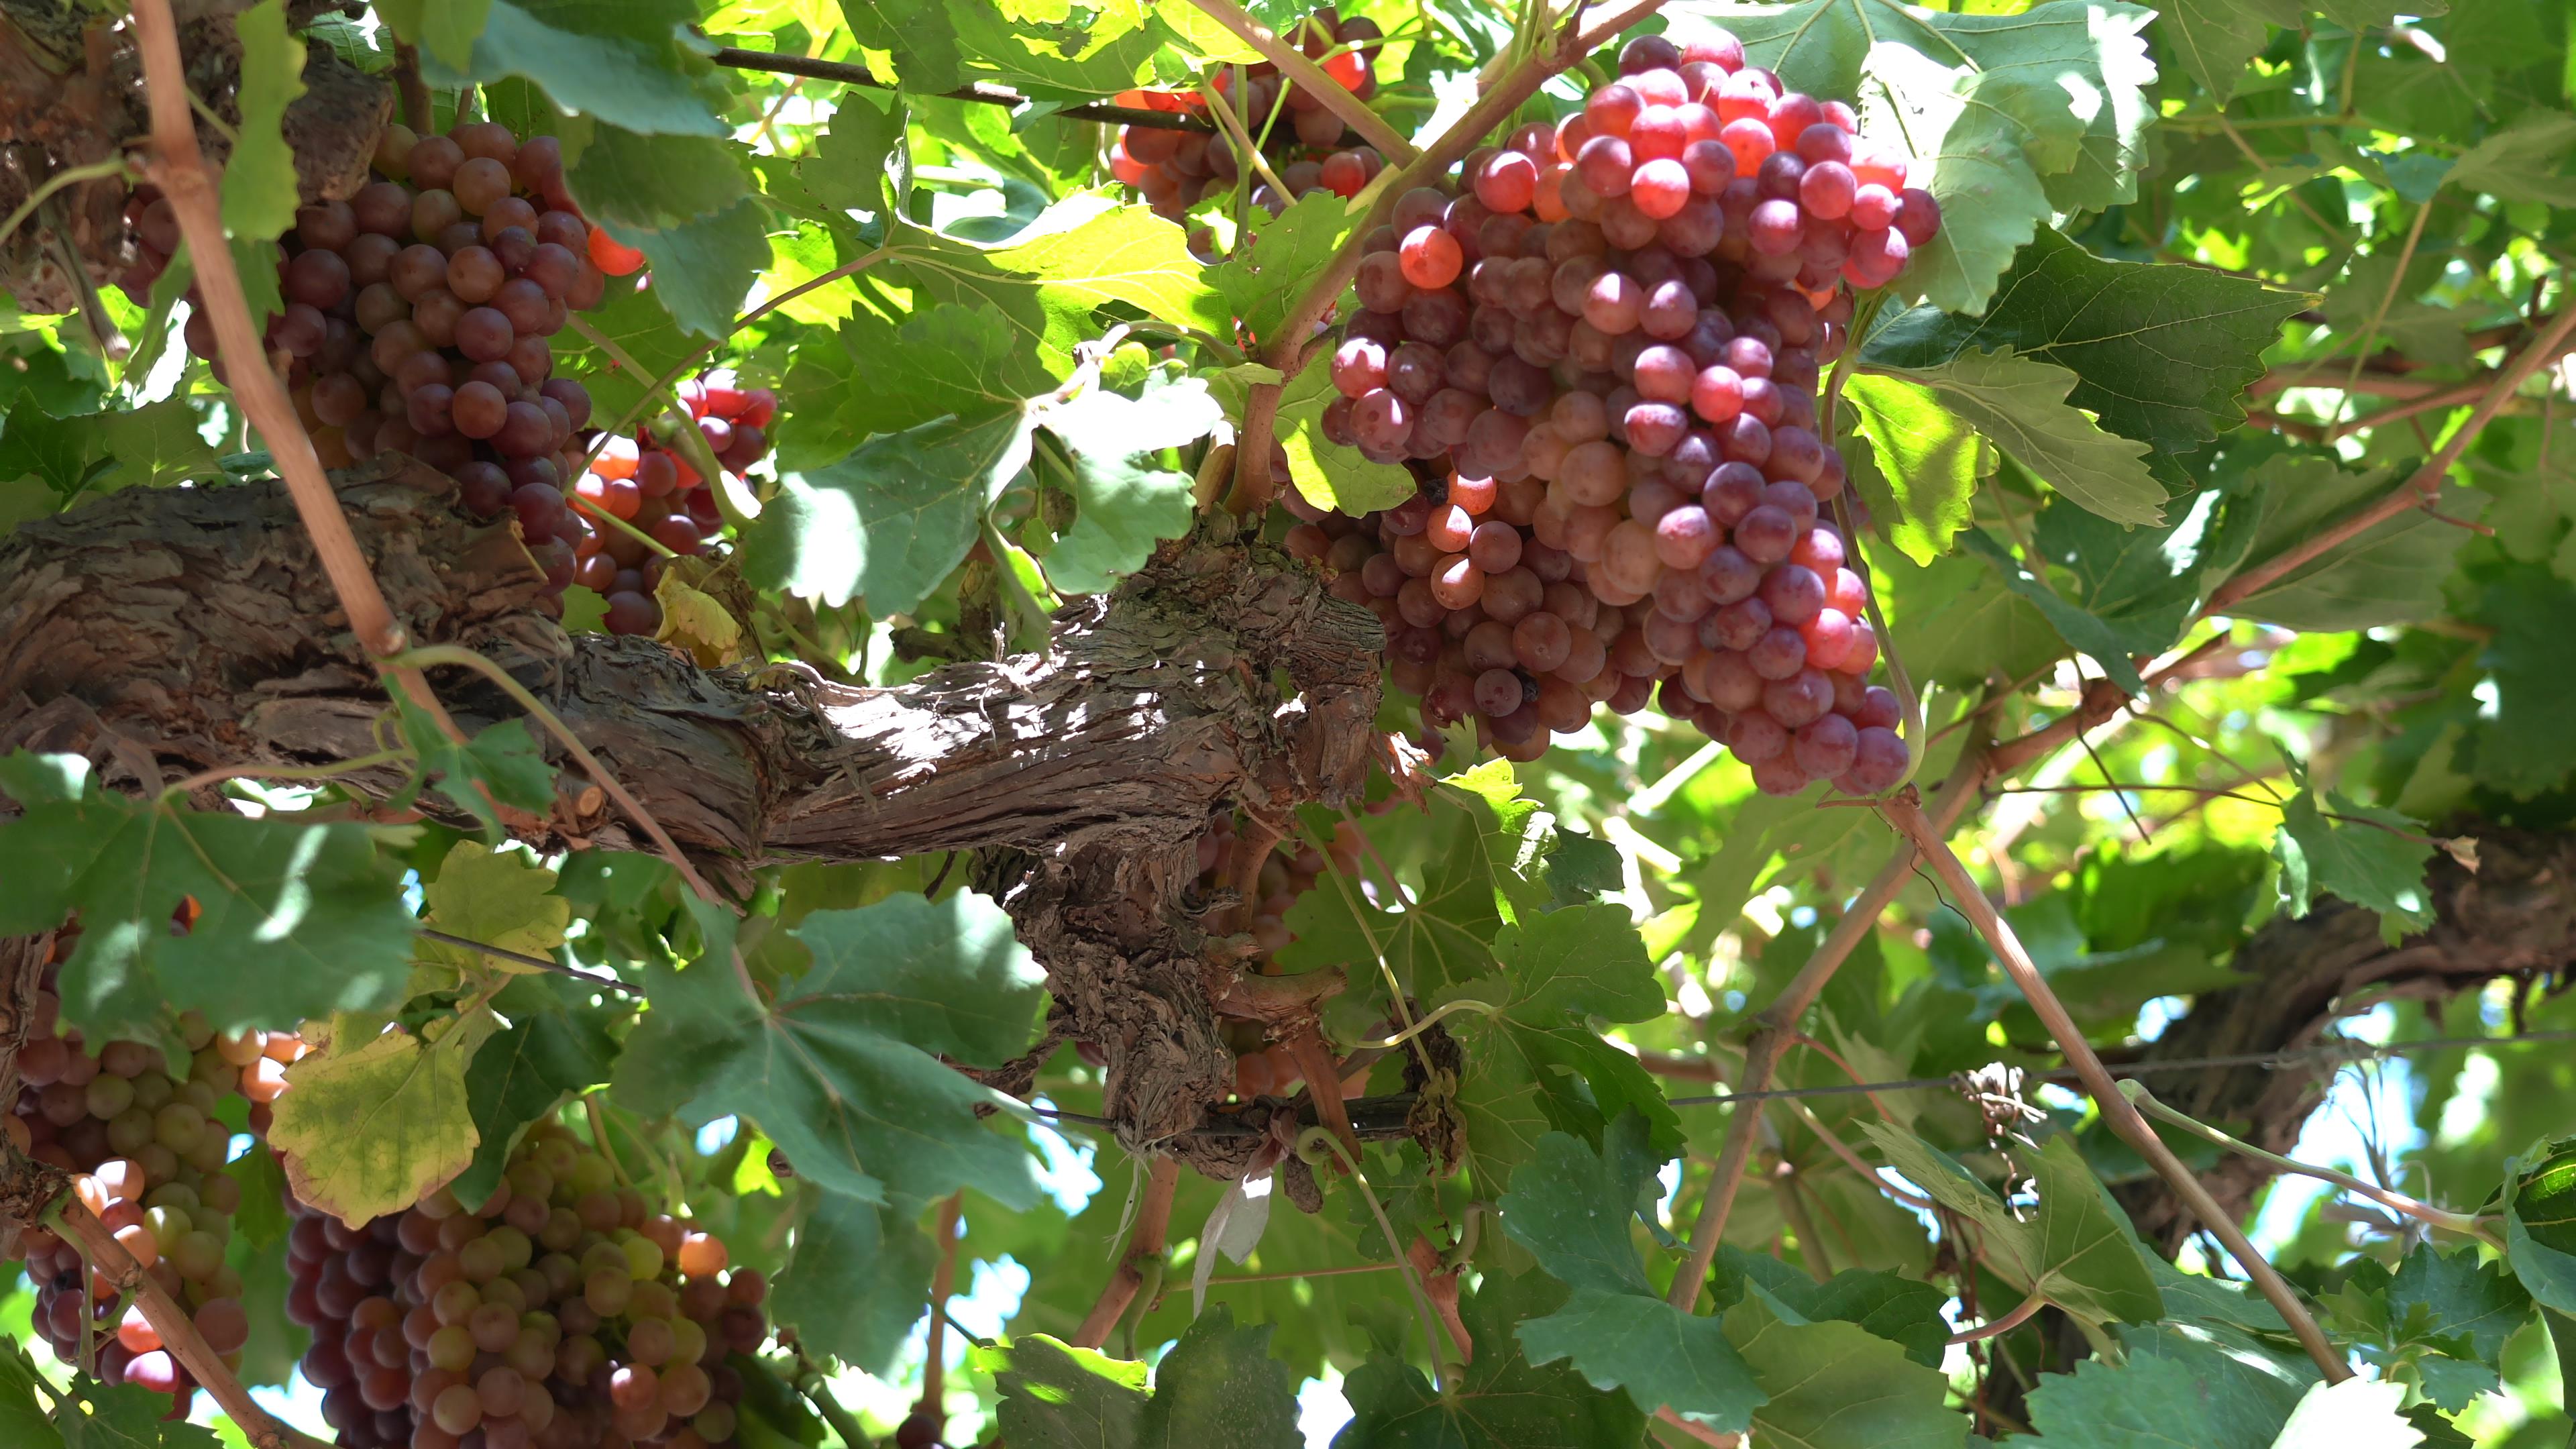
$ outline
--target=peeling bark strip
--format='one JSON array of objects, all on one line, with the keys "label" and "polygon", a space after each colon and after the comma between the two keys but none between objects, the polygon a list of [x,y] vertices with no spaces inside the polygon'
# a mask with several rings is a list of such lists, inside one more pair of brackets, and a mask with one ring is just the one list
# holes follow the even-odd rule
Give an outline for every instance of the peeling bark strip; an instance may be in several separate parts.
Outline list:
[{"label": "peeling bark strip", "polygon": [[[408,637],[484,650],[546,700],[707,871],[741,887],[755,865],[981,849],[978,883],[1006,904],[1079,1037],[1108,1054],[1108,1112],[1135,1148],[1190,1130],[1233,1083],[1209,1000],[1225,986],[1196,921],[1194,841],[1212,811],[1237,805],[1281,823],[1297,804],[1354,799],[1364,780],[1380,690],[1380,624],[1271,547],[1234,538],[1229,518],[1173,546],[1114,593],[1061,611],[1047,655],[951,665],[893,690],[840,687],[782,667],[706,671],[651,641],[564,633],[540,612],[538,577],[509,523],[476,524],[454,508],[449,479],[390,457],[334,476],[354,532]],[[387,698],[357,647],[281,486],[265,483],[201,490],[127,491],[0,538],[0,752],[20,745],[92,755],[106,780],[141,789],[216,766],[327,764],[376,751]],[[539,845],[644,849],[596,793],[568,784]],[[519,712],[488,684],[447,670],[441,695],[468,732]],[[386,770],[349,783],[390,791],[401,775]]]},{"label": "peeling bark strip", "polygon": [[[2475,836],[2482,867],[2474,875],[2445,854],[2434,854],[2426,883],[2436,915],[2434,926],[2389,948],[2380,939],[2376,912],[2327,897],[2305,918],[2275,917],[2238,948],[2231,964],[2251,980],[2237,987],[2205,994],[2135,1060],[2149,1061],[2275,1052],[2314,1046],[2337,1022],[2389,999],[2438,1002],[2502,976],[2537,981],[2576,967],[2576,839],[2472,824],[2445,832]],[[2332,1073],[2321,1069],[2241,1067],[2155,1078],[2157,1095],[2180,1112],[2229,1129],[2264,1150],[2288,1155],[2331,1084]],[[2137,1181],[2114,1190],[2145,1238],[2171,1254],[2192,1231],[2192,1218],[2161,1184]],[[2200,1179],[2221,1204],[2242,1220],[2274,1171],[2260,1161],[2226,1153]]]}]

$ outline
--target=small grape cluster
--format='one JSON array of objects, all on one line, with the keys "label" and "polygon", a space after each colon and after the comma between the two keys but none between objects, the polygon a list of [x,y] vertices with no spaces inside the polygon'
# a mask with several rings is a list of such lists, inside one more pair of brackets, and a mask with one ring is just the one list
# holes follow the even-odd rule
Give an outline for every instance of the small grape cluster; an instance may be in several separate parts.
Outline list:
[{"label": "small grape cluster", "polygon": [[1421,187],[1397,199],[1391,224],[1371,235],[1354,284],[1361,307],[1330,362],[1337,396],[1321,418],[1326,439],[1414,469],[1421,491],[1400,505],[1355,521],[1291,499],[1290,550],[1328,566],[1338,595],[1375,609],[1387,626],[1396,684],[1420,694],[1427,727],[1476,717],[1481,740],[1511,759],[1532,759],[1601,704],[1630,714],[1652,702],[1727,744],[1767,793],[1790,794],[1819,779],[1860,795],[1892,789],[1910,765],[1894,694],[1866,682],[1880,649],[1843,531],[1820,515],[1844,491],[1845,465],[1816,420],[1820,373],[1846,346],[1854,289],[1884,286],[1939,229],[1938,204],[1906,183],[1905,158],[1861,147],[1850,108],[1790,91],[1722,31],[1680,47],[1660,36],[1630,42],[1611,81],[1561,126],[1533,122],[1466,160],[1467,195]]},{"label": "small grape cluster", "polygon": [[[587,435],[587,467],[575,480],[570,503],[596,525],[578,546],[574,581],[606,597],[606,625],[611,633],[650,636],[660,629],[661,610],[654,593],[662,568],[662,555],[610,519],[625,522],[677,556],[701,553],[722,525],[711,483],[673,446],[678,420],[664,415],[631,436]],[[743,387],[733,373],[720,371],[678,385],[674,390],[718,463],[737,477],[766,456],[779,403],[770,388]]]},{"label": "small grape cluster", "polygon": [[[1357,883],[1364,840],[1356,824],[1340,822],[1324,847],[1292,840],[1279,843],[1263,860],[1255,878],[1249,932],[1257,952],[1246,964],[1260,974],[1277,974],[1271,959],[1295,939],[1284,917],[1330,871]],[[1226,1022],[1229,1042],[1237,1052],[1236,1093],[1243,1099],[1292,1094],[1303,1080],[1303,1069],[1285,1046],[1268,1041],[1257,1022]],[[1204,895],[1225,887],[1240,835],[1235,814],[1229,812],[1213,817],[1197,842],[1198,888]]]},{"label": "small grape cluster", "polygon": [[726,1358],[756,1352],[768,1337],[765,1277],[754,1269],[732,1269],[723,1242],[651,1207],[638,1192],[618,1186],[610,1161],[559,1123],[532,1128],[488,1202],[469,1212],[444,1188],[402,1213],[353,1226],[290,1202],[288,1316],[314,1332],[301,1372],[324,1393],[322,1415],[348,1449],[591,1449],[650,1442],[672,1449],[708,1449],[735,1441],[743,1382]]},{"label": "small grape cluster", "polygon": [[[176,1034],[193,1055],[174,1077],[160,1047],[120,1039],[91,1047],[59,1022],[56,967],[49,966],[33,1001],[28,1038],[17,1059],[21,1090],[0,1128],[28,1156],[73,1174],[74,1191],[151,1278],[185,1308],[210,1347],[234,1366],[249,1334],[241,1276],[225,1262],[241,1187],[225,1170],[232,1133],[217,1116],[224,1099],[240,1090],[253,1096],[255,1125],[261,1125],[300,1043],[293,1036],[218,1035],[195,1013],[181,1017]],[[13,1249],[38,1293],[32,1325],[67,1365],[93,1353],[99,1378],[174,1396],[172,1417],[185,1417],[195,1386],[138,1308],[117,1309],[118,1291],[105,1274],[87,1272],[77,1246],[45,1228],[29,1227]]]},{"label": "small grape cluster", "polygon": [[[514,508],[533,557],[557,589],[571,582],[578,548],[594,527],[564,505],[562,487],[578,470],[577,431],[589,420],[590,398],[578,381],[554,377],[551,339],[572,311],[595,307],[605,296],[608,274],[596,259],[601,244],[564,187],[560,147],[551,136],[521,142],[504,126],[486,120],[423,138],[398,125],[389,128],[374,160],[378,177],[348,200],[305,205],[281,245],[282,310],[265,324],[269,352],[326,467],[343,467],[388,451],[409,454],[455,478],[464,507],[484,518]],[[165,200],[154,200],[138,218],[145,262],[165,255],[178,234]],[[182,329],[187,347],[200,357],[216,358],[212,326],[198,304]]]},{"label": "small grape cluster", "polygon": [[[1249,200],[1275,216],[1296,198],[1319,187],[1346,198],[1354,195],[1384,167],[1383,157],[1371,146],[1341,147],[1345,123],[1314,94],[1287,81],[1271,63],[1245,67],[1244,96],[1235,98],[1233,68],[1218,70],[1211,84],[1228,102],[1289,194],[1283,198],[1257,179]],[[1178,222],[1204,199],[1233,190],[1245,166],[1228,136],[1142,126],[1123,126],[1110,152],[1110,170],[1121,183],[1136,188],[1156,213]],[[1371,58],[1383,42],[1383,29],[1365,17],[1342,18],[1329,6],[1302,21],[1294,31],[1302,50],[1337,84],[1364,101],[1376,94]],[[1119,96],[1121,105],[1204,116],[1207,103],[1196,94],[1136,91]]]}]

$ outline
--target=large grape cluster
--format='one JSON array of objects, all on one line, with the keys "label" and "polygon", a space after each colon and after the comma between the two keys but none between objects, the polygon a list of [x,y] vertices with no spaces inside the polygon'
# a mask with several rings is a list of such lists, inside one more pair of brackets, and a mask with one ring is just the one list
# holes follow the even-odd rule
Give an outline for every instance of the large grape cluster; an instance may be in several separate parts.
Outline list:
[{"label": "large grape cluster", "polygon": [[729,1265],[724,1243],[652,1208],[640,1193],[618,1186],[610,1161],[559,1124],[532,1128],[488,1202],[469,1212],[444,1188],[407,1211],[354,1227],[297,1206],[288,1239],[289,1318],[314,1330],[301,1372],[324,1392],[322,1415],[348,1449],[595,1449],[648,1442],[674,1449],[706,1449],[735,1441],[743,1383],[727,1357],[755,1352],[768,1337],[765,1276]]},{"label": "large grape cluster", "polygon": [[1790,794],[1819,779],[1860,795],[1891,789],[1910,763],[1894,694],[1866,682],[1880,649],[1844,533],[1822,514],[1845,487],[1844,463],[1816,420],[1820,373],[1846,346],[1853,290],[1885,286],[1940,226],[1932,196],[1906,185],[1907,160],[1863,145],[1849,107],[1790,91],[1722,31],[1680,47],[1659,36],[1631,42],[1612,81],[1560,126],[1534,122],[1466,160],[1467,194],[1421,187],[1396,199],[1392,223],[1369,237],[1355,283],[1360,305],[1330,363],[1337,396],[1321,420],[1327,439],[1413,468],[1423,487],[1412,500],[1359,520],[1321,513],[1292,497],[1291,549],[1336,571],[1332,588],[1385,620],[1397,685],[1419,693],[1427,726],[1476,718],[1481,739],[1511,759],[1531,759],[1602,704],[1631,713],[1652,702],[1728,745],[1767,793]]},{"label": "large grape cluster", "polygon": [[[606,597],[606,626],[613,633],[651,636],[659,630],[662,612],[655,596],[663,558],[643,541],[646,536],[678,556],[701,552],[722,526],[712,484],[672,444],[679,421],[665,415],[632,434],[585,436],[587,466],[574,480],[571,503],[596,526],[577,544],[574,581]],[[779,403],[769,388],[743,387],[731,372],[721,371],[679,384],[673,391],[719,464],[737,477],[765,456]],[[610,520],[633,524],[633,533]]]},{"label": "large grape cluster", "polygon": [[[549,136],[521,142],[503,125],[485,120],[426,137],[391,126],[375,158],[378,177],[350,199],[305,205],[281,245],[282,311],[268,320],[265,341],[326,467],[343,467],[387,451],[409,454],[455,478],[465,507],[485,518],[513,508],[533,557],[558,590],[572,580],[578,548],[596,527],[565,506],[563,488],[580,471],[577,432],[588,420],[591,399],[578,381],[554,377],[551,341],[571,311],[598,305],[608,277],[595,259],[594,234],[565,189],[559,145]],[[147,264],[177,243],[166,201],[154,201],[138,218]],[[216,355],[212,326],[199,305],[182,329],[189,350],[210,359]]]},{"label": "large grape cluster", "polygon": [[[90,1044],[60,1024],[55,966],[48,966],[33,1004],[28,1037],[17,1058],[20,1092],[0,1128],[22,1153],[73,1174],[74,1191],[148,1275],[186,1309],[209,1346],[233,1365],[249,1334],[241,1277],[225,1262],[241,1187],[225,1170],[232,1133],[217,1116],[224,1099],[240,1091],[252,1096],[254,1125],[260,1127],[301,1044],[293,1035],[218,1035],[193,1013],[178,1022],[178,1038],[193,1054],[174,1076],[160,1046],[121,1040]],[[101,1380],[174,1395],[172,1417],[184,1416],[195,1387],[138,1308],[117,1309],[118,1291],[105,1274],[86,1271],[78,1247],[44,1228],[30,1227],[14,1248],[37,1292],[33,1328],[66,1364],[93,1362]]]},{"label": "large grape cluster", "polygon": [[[1346,198],[1355,195],[1385,164],[1373,146],[1341,147],[1345,124],[1312,90],[1296,87],[1267,62],[1244,68],[1244,96],[1233,96],[1234,69],[1218,70],[1212,83],[1233,109],[1288,193],[1284,198],[1256,178],[1249,200],[1275,215],[1296,198],[1320,187]],[[1178,222],[1204,199],[1233,191],[1246,165],[1227,136],[1143,126],[1122,126],[1111,147],[1110,170],[1121,183],[1135,188],[1156,212]],[[1344,20],[1330,6],[1302,20],[1292,33],[1331,80],[1364,101],[1376,93],[1371,58],[1382,43],[1382,28],[1364,16]],[[1196,94],[1140,91],[1123,94],[1119,101],[1144,108],[1204,116],[1207,104]]]}]

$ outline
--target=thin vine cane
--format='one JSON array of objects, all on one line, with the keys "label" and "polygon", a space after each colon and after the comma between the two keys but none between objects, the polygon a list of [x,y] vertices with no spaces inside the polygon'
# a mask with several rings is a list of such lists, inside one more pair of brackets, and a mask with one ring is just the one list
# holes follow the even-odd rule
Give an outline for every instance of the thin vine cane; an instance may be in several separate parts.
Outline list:
[{"label": "thin vine cane", "polygon": [[1909,840],[1949,891],[1952,906],[1968,918],[2043,1023],[2094,1099],[2107,1125],[2144,1158],[2219,1239],[2299,1339],[2330,1385],[2354,1375],[2289,1285],[2182,1161],[2167,1147],[2115,1081],[2015,935],[1947,844],[1945,827],[1936,826],[1910,797],[1901,796],[1881,804],[1881,814]]}]

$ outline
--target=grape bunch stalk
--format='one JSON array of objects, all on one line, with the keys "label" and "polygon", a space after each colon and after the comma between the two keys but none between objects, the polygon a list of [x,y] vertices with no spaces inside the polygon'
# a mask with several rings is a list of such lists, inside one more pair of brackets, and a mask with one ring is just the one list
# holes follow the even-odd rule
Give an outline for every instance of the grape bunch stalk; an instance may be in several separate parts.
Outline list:
[{"label": "grape bunch stalk", "polygon": [[[712,484],[673,445],[679,420],[667,415],[629,434],[586,433],[584,444],[587,466],[574,480],[569,504],[595,525],[576,546],[574,581],[606,599],[606,625],[611,633],[652,636],[661,628],[661,609],[655,595],[664,560],[644,539],[683,557],[702,552],[722,527]],[[771,389],[745,386],[728,370],[678,384],[673,392],[718,463],[737,478],[767,455],[779,402]]]},{"label": "grape bunch stalk", "polygon": [[[236,1368],[249,1335],[242,1276],[225,1260],[241,1198],[240,1182],[225,1171],[233,1134],[220,1117],[228,1097],[247,1095],[254,1127],[264,1127],[267,1111],[303,1044],[291,1034],[218,1034],[194,1012],[180,1017],[175,1034],[192,1055],[174,1071],[160,1046],[122,1039],[91,1044],[59,1022],[58,965],[48,965],[33,1001],[28,1038],[16,1061],[22,1087],[0,1127],[20,1152],[73,1175],[73,1190],[149,1277],[189,1312],[196,1328],[227,1366]],[[46,1228],[30,1226],[12,1250],[38,1292],[32,1326],[65,1364],[91,1364],[100,1380],[173,1396],[170,1417],[186,1417],[196,1386],[136,1305],[118,1310],[118,1290],[106,1274],[88,1270],[76,1245]],[[67,932],[56,948],[66,954],[73,937]]]},{"label": "grape bunch stalk", "polygon": [[[1248,200],[1275,216],[1296,198],[1319,188],[1348,199],[1384,169],[1384,158],[1370,145],[1343,146],[1344,122],[1309,89],[1300,89],[1266,62],[1244,67],[1244,95],[1234,95],[1234,68],[1218,69],[1210,84],[1229,105],[1287,195],[1256,175]],[[1132,125],[1119,128],[1109,153],[1109,169],[1120,183],[1135,188],[1156,213],[1178,222],[1202,202],[1231,193],[1248,165],[1229,136]],[[1303,20],[1289,33],[1332,81],[1364,101],[1377,91],[1371,60],[1383,43],[1383,29],[1365,17],[1342,18],[1329,6]],[[1210,111],[1204,97],[1188,92],[1134,91],[1120,95],[1119,104],[1205,117]]]},{"label": "grape bunch stalk", "polygon": [[[581,469],[577,432],[589,421],[592,400],[578,381],[554,377],[551,341],[569,315],[602,302],[610,275],[597,258],[632,271],[631,255],[589,226],[565,187],[559,144],[550,136],[521,141],[501,124],[481,120],[425,137],[390,126],[374,160],[377,177],[348,200],[305,205],[281,245],[282,310],[266,322],[266,345],[325,466],[338,468],[388,452],[408,454],[454,478],[464,507],[482,518],[513,510],[532,556],[557,591],[571,581],[579,551],[596,526],[565,505],[563,489]],[[147,203],[138,221],[148,263],[177,243],[166,199]],[[199,304],[182,329],[187,347],[200,357],[216,357],[211,323]]]},{"label": "grape bunch stalk", "polygon": [[542,1123],[513,1152],[492,1197],[470,1212],[445,1188],[406,1211],[354,1226],[290,1201],[288,1317],[314,1331],[300,1370],[323,1394],[322,1415],[348,1449],[572,1449],[651,1443],[670,1449],[707,1449],[736,1442],[744,1380],[728,1358],[757,1351],[768,1337],[765,1277],[755,1269],[729,1268],[726,1246],[619,1186],[610,1160],[558,1123]]},{"label": "grape bunch stalk", "polygon": [[1623,48],[1619,73],[1561,125],[1533,122],[1464,161],[1465,194],[1424,186],[1397,198],[1391,223],[1368,236],[1355,284],[1360,304],[1329,364],[1338,395],[1321,416],[1326,439],[1414,469],[1422,487],[1400,505],[1354,520],[1290,498],[1289,548],[1333,571],[1332,588],[1385,622],[1396,685],[1420,695],[1427,728],[1475,718],[1480,741],[1513,760],[1535,759],[1554,734],[1581,728],[1596,703],[1630,714],[1652,702],[1728,746],[1766,793],[1791,794],[1820,779],[1858,796],[1892,789],[1911,765],[1895,694],[1867,681],[1880,653],[1864,581],[1844,531],[1824,515],[1846,487],[1845,463],[1817,419],[1821,373],[1848,345],[1854,291],[1885,287],[1940,229],[1930,193],[1907,185],[1908,159],[1862,141],[1850,106],[1790,91],[1723,30],[1687,43],[1646,36]]}]

